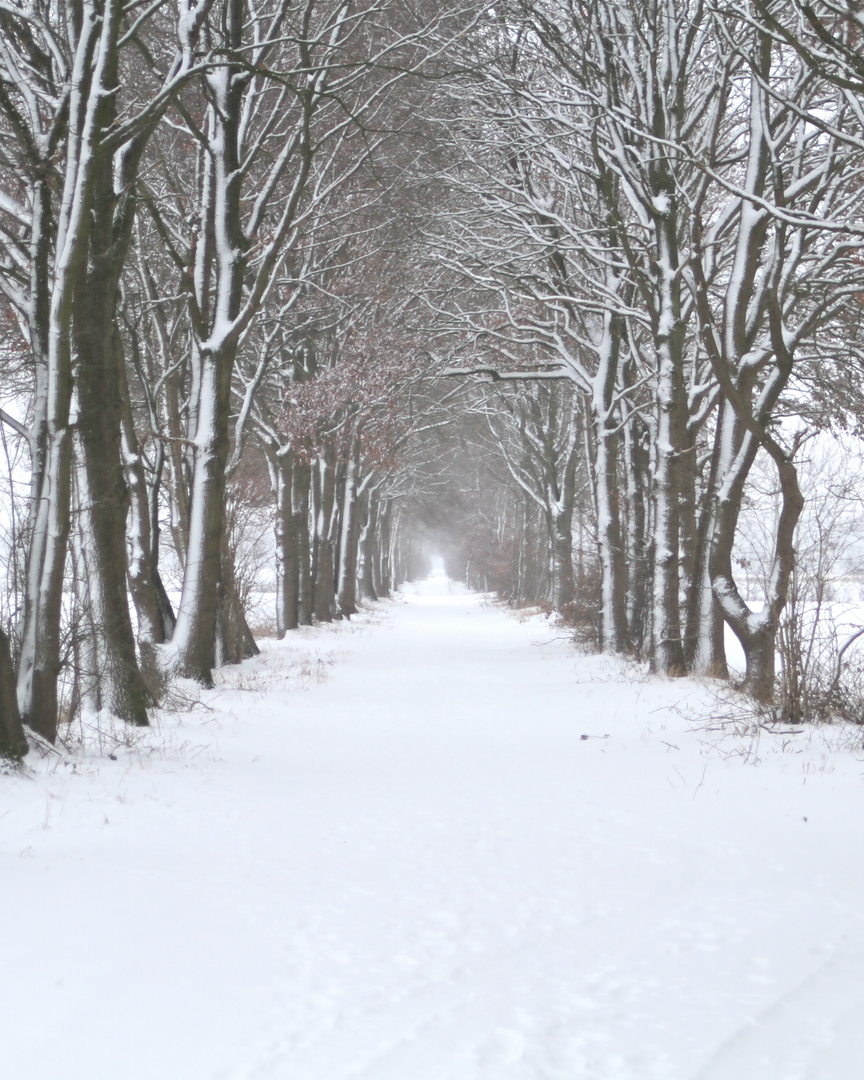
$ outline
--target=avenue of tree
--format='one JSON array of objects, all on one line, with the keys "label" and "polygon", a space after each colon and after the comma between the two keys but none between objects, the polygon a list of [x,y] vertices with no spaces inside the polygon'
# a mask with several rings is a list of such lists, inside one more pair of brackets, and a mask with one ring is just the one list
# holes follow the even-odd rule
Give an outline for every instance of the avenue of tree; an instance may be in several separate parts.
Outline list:
[{"label": "avenue of tree", "polygon": [[[28,731],[51,742],[76,710],[101,708],[140,726],[174,673],[210,684],[213,669],[256,652],[248,605],[255,590],[275,589],[275,632],[346,616],[416,573],[432,542],[446,555],[449,572],[516,604],[547,604],[602,649],[646,659],[658,673],[727,675],[723,626],[734,631],[746,658],[743,688],[762,704],[775,699],[778,635],[796,575],[796,529],[810,495],[801,467],[815,439],[859,427],[864,266],[864,14],[853,0],[518,0],[453,8],[391,0],[0,0],[0,260],[5,604],[0,625],[0,755],[22,756]],[[768,484],[776,510],[763,532],[764,574],[744,574],[742,509]]]}]

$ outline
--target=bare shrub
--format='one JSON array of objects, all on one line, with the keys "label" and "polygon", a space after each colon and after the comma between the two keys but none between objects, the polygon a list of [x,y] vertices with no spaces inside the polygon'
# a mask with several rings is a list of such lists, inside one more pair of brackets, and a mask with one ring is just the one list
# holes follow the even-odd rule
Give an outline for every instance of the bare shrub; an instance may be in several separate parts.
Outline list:
[{"label": "bare shrub", "polygon": [[574,639],[579,646],[592,650],[599,650],[602,645],[601,588],[601,575],[599,566],[594,561],[578,566],[574,571],[575,595],[573,601],[566,605],[560,614],[562,622],[572,630]]},{"label": "bare shrub", "polygon": [[[808,498],[796,535],[796,566],[791,578],[787,603],[780,617],[776,642],[778,662],[776,704],[766,707],[775,722],[794,724],[843,720],[864,723],[864,628],[859,620],[864,566],[864,485],[861,480],[861,460],[857,447],[840,443],[827,446],[815,444],[808,459],[802,463],[802,475],[807,482]],[[770,546],[759,533],[776,511],[776,492],[767,484],[760,492],[755,485],[748,514],[749,549],[742,550],[740,562],[761,586],[771,569]]]}]

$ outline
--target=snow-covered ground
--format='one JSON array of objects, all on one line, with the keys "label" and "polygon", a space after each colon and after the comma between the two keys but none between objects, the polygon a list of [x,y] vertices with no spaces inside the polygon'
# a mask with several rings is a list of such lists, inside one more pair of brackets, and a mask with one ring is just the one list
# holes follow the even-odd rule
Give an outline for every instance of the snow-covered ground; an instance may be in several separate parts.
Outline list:
[{"label": "snow-covered ground", "polygon": [[836,728],[785,735],[705,718],[725,709],[698,683],[654,681],[605,658],[577,656],[547,622],[518,618],[438,577],[349,624],[294,634],[223,678],[191,711],[166,712],[151,733],[88,732],[87,749],[32,761],[30,776],[0,776],[0,1076],[7,1080],[772,1080],[860,1080],[864,1071],[864,770],[860,733]]}]

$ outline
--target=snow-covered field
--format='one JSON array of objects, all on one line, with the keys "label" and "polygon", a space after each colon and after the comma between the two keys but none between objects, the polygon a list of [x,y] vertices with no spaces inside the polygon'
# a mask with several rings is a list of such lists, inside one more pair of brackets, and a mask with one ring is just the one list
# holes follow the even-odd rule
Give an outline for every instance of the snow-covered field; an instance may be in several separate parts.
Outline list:
[{"label": "snow-covered field", "polygon": [[709,686],[649,679],[608,659],[578,656],[542,619],[522,621],[439,577],[347,624],[290,635],[241,668],[228,669],[194,709],[163,714],[154,730],[126,739],[109,729],[88,733],[88,749],[33,760],[29,776],[0,776],[0,1075],[6,1080],[775,1080],[859,1080],[864,1074],[864,765],[860,732],[836,728],[784,734],[706,719],[724,709]]}]

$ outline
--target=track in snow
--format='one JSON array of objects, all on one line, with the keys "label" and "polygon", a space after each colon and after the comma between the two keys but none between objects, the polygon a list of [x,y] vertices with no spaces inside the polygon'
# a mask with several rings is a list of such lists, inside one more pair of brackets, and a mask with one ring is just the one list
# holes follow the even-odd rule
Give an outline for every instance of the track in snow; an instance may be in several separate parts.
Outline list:
[{"label": "track in snow", "polygon": [[42,762],[32,779],[0,778],[0,891],[5,931],[0,963],[0,1073],[9,1080],[727,1080],[858,1080],[864,1073],[864,1047],[857,1018],[864,993],[864,791],[858,758],[806,733],[780,754],[767,734],[759,763],[716,749],[696,719],[706,709],[706,692],[695,684],[638,679],[608,659],[577,657],[546,623],[518,619],[440,578],[412,588],[379,619],[290,637],[240,669],[226,669],[221,690],[203,696],[209,707],[173,719],[116,757]]}]

